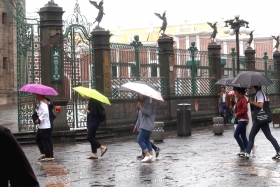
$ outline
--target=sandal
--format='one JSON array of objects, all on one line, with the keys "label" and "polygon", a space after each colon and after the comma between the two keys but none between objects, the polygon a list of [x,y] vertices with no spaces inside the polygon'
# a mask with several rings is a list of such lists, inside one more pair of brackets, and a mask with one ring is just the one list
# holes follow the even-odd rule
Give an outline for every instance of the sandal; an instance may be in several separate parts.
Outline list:
[{"label": "sandal", "polygon": [[95,157],[91,156],[86,159],[98,159],[98,157]]},{"label": "sandal", "polygon": [[104,151],[101,151],[101,157],[105,154],[108,149],[106,147]]}]

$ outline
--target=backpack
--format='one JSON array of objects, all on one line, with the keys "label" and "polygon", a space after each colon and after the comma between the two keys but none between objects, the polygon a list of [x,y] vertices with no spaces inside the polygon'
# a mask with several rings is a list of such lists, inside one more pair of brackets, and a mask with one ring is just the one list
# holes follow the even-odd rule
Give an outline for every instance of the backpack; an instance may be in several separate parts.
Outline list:
[{"label": "backpack", "polygon": [[97,107],[97,112],[100,122],[104,122],[104,120],[106,125],[106,112],[104,108],[101,103],[98,103],[96,107]]}]

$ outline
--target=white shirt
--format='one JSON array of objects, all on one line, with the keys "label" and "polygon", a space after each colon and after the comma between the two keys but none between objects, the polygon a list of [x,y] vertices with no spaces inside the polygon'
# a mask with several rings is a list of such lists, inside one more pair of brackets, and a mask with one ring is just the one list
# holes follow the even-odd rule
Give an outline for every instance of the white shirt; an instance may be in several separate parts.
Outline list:
[{"label": "white shirt", "polygon": [[[255,102],[260,103],[265,103],[263,102],[268,100],[267,99],[267,98],[265,94],[260,90],[256,93],[255,98]],[[265,100],[264,99],[265,96]]]},{"label": "white shirt", "polygon": [[51,128],[51,126],[49,118],[49,112],[48,105],[45,103],[41,101],[40,102],[40,103],[37,113],[39,117],[40,121],[39,127],[37,128],[42,129],[46,129]]},{"label": "white shirt", "polygon": [[223,93],[222,98],[222,102],[225,102],[226,98],[226,93]]}]

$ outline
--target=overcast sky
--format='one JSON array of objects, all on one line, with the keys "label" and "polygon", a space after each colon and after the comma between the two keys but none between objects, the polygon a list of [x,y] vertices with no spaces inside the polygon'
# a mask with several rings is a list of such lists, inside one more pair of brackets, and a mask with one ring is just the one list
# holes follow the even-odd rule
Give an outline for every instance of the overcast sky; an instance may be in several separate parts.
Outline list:
[{"label": "overcast sky", "polygon": [[[116,30],[120,25],[121,29],[134,28],[148,28],[152,24],[155,26],[161,26],[162,21],[154,15],[154,11],[161,14],[166,10],[167,21],[169,25],[182,25],[186,19],[190,23],[203,23],[217,21],[221,20],[221,18],[228,19],[233,18],[235,14],[240,14],[240,18],[249,22],[250,28],[256,29],[255,33],[269,34],[273,33],[280,34],[280,25],[278,20],[280,11],[280,0],[201,0],[104,0],[104,11],[105,15],[100,25],[105,29]],[[86,16],[89,22],[93,22],[97,16],[98,10],[86,0],[78,0],[80,7],[81,13]],[[27,17],[33,17],[37,15],[36,12],[50,0],[26,0],[27,4]],[[64,19],[72,13],[73,13],[76,0],[54,0],[58,5],[63,7],[64,12]]]}]

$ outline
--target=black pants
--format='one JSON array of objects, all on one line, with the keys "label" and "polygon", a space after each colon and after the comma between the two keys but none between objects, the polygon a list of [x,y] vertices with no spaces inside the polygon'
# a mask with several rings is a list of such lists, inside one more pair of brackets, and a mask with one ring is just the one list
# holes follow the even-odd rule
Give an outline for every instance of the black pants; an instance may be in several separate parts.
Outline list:
[{"label": "black pants", "polygon": [[101,144],[97,141],[95,137],[96,135],[97,128],[93,127],[89,129],[88,130],[87,135],[87,139],[90,143],[92,151],[92,153],[97,153],[97,149],[100,148]]},{"label": "black pants", "polygon": [[10,181],[11,187],[39,187],[39,184],[34,173],[30,164],[24,152],[23,151],[15,138],[8,129],[0,125],[0,148],[1,152],[0,157],[1,162],[0,167],[0,186],[3,187],[8,187],[8,181]]},{"label": "black pants", "polygon": [[52,134],[52,127],[49,131],[49,135],[47,140],[50,148],[51,157],[53,158],[53,147]]},{"label": "black pants", "polygon": [[46,158],[51,158],[52,156],[49,143],[48,144],[48,140],[50,133],[50,129],[38,129],[35,140],[36,140],[36,142],[41,154],[45,154]]}]

